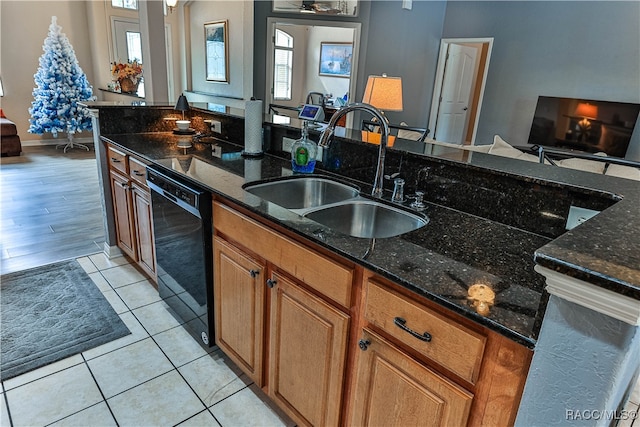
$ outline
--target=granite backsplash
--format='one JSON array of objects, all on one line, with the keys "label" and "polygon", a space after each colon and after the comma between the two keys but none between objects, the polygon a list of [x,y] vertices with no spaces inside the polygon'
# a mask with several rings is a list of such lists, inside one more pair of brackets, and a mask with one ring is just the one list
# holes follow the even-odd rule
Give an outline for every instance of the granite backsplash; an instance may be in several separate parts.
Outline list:
[{"label": "granite backsplash", "polygon": [[[492,171],[470,165],[460,168],[460,162],[390,149],[386,154],[386,175],[397,175],[405,180],[405,194],[410,195],[418,191],[424,192],[424,200],[554,239],[564,233],[570,206],[574,206],[601,211],[613,205],[619,199],[609,193],[551,183],[538,183],[526,177]],[[379,147],[358,141],[357,133],[354,139],[337,137],[323,157],[323,162],[316,165],[318,169],[337,173],[362,182],[373,183],[375,170],[370,166],[376,164]],[[265,125],[269,130],[269,152],[286,158],[288,154],[282,150],[282,137],[297,139],[301,136],[299,130],[284,126]],[[385,179],[385,190],[393,191],[393,179]],[[314,140],[319,139],[319,132],[311,130],[310,137]],[[490,156],[482,153],[472,153],[481,156]]]},{"label": "granite backsplash", "polygon": [[[152,108],[144,106],[114,106],[114,108],[100,108],[100,120],[101,134],[122,134],[156,132],[170,132],[176,127],[175,120],[182,119],[182,113],[175,110],[173,106],[156,106]],[[191,121],[190,127],[198,134],[210,135],[223,140],[241,144],[244,139],[244,118],[227,114],[217,114],[193,108],[184,114],[184,118]],[[222,134],[212,134],[209,124],[204,121],[214,119],[221,122]]]}]

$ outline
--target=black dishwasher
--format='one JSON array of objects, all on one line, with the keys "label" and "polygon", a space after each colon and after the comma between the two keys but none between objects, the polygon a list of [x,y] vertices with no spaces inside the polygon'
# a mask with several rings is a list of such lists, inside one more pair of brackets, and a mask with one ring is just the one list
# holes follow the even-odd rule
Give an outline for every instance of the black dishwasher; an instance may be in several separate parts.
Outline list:
[{"label": "black dishwasher", "polygon": [[213,298],[212,211],[210,193],[194,184],[180,178],[171,173],[147,167],[147,183],[151,191],[151,200],[155,243],[158,287],[160,297],[173,311],[175,316],[196,339],[209,347],[214,345]]}]

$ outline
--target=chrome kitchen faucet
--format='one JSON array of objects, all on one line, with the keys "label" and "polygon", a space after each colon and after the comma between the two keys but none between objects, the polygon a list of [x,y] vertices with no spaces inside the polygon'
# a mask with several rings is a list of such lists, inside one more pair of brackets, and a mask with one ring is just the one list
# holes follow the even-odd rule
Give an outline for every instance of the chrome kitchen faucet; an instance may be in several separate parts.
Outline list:
[{"label": "chrome kitchen faucet", "polygon": [[382,198],[383,194],[384,166],[389,130],[388,121],[381,111],[371,105],[363,103],[353,103],[341,108],[331,118],[326,129],[321,134],[318,145],[321,147],[329,147],[334,133],[337,121],[343,116],[350,112],[358,110],[368,112],[376,118],[381,129],[381,136],[376,173],[373,185],[372,196]]}]

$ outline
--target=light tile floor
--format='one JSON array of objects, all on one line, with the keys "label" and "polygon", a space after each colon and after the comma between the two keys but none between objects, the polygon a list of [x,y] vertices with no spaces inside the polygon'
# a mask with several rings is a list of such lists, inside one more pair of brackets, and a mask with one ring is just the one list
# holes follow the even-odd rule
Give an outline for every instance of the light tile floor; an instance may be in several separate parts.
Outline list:
[{"label": "light tile floor", "polygon": [[[205,350],[174,318],[149,281],[122,257],[110,259],[99,253],[77,259],[129,329],[130,335],[3,382],[0,399],[0,426],[206,426],[293,426],[294,422],[268,403],[262,391],[254,384],[216,348]],[[639,427],[640,379],[617,427]]]},{"label": "light tile floor", "polygon": [[77,259],[132,333],[125,337],[3,382],[0,403],[1,426],[200,426],[290,426],[295,425],[276,408],[269,405],[262,391],[242,373],[216,348],[205,350],[174,318],[149,281],[122,257],[109,260],[100,253]]},{"label": "light tile floor", "polygon": [[640,427],[640,379],[639,377],[634,389],[630,396],[629,400],[623,409],[622,415],[621,413],[619,418],[617,427]]}]

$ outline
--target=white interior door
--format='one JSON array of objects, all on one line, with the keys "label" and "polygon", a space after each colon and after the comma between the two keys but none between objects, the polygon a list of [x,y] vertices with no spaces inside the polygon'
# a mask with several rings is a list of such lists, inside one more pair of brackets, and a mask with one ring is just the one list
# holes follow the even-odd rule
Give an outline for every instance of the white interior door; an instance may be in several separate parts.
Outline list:
[{"label": "white interior door", "polygon": [[435,139],[439,141],[461,144],[464,137],[470,105],[475,71],[476,60],[478,53],[477,48],[455,44],[449,44],[441,92],[441,98],[438,113],[435,132]]}]

